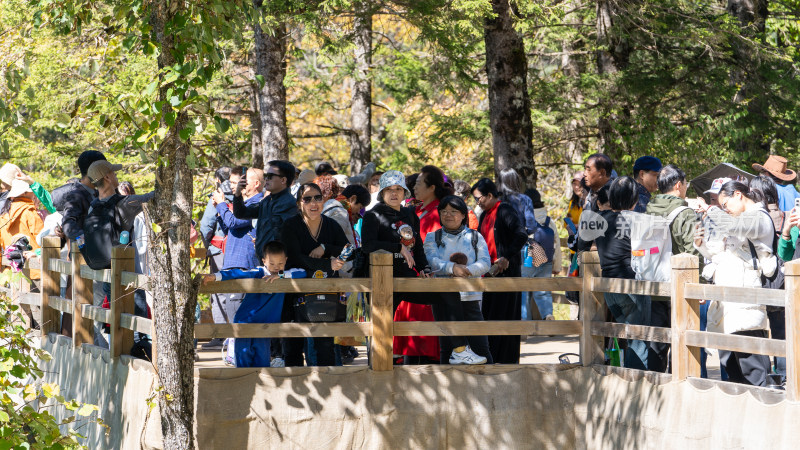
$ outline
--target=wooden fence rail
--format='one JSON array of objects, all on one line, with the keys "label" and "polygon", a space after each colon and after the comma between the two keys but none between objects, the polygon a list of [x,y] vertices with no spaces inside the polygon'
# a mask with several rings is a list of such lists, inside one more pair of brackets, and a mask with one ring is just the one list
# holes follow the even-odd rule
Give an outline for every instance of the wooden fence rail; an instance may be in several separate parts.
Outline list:
[{"label": "wooden fence rail", "polygon": [[[392,254],[377,251],[371,255],[371,277],[362,279],[283,279],[269,284],[253,279],[234,280],[210,283],[199,288],[201,293],[267,293],[350,292],[369,293],[372,322],[351,323],[196,324],[195,337],[199,339],[218,338],[367,336],[371,338],[371,364],[374,371],[392,371],[392,341],[394,336],[523,335],[579,335],[581,363],[587,366],[604,364],[604,336],[672,344],[672,381],[699,376],[699,348],[703,347],[787,357],[786,395],[789,400],[800,401],[800,262],[786,263],[786,291],[755,288],[737,288],[699,284],[698,259],[687,254],[672,257],[672,278],[670,283],[601,278],[597,252],[581,253],[581,277],[533,278],[426,279],[393,277]],[[60,313],[71,313],[73,318],[73,345],[93,344],[93,322],[109,323],[111,330],[109,356],[115,358],[125,353],[132,345],[134,331],[152,335],[158,326],[151,320],[133,315],[133,290],[147,287],[150,278],[133,272],[133,249],[123,247],[113,248],[111,269],[94,270],[86,266],[74,243],[68,260],[59,259],[60,240],[49,237],[44,240],[41,261],[31,260],[28,269],[42,268],[40,291],[34,295],[18,287],[11,289],[19,302],[41,306],[41,333],[59,332]],[[456,291],[580,291],[581,314],[579,320],[549,321],[413,322],[393,322],[393,292],[452,292]],[[699,300],[710,300],[770,306],[786,306],[786,341],[704,332],[699,331]],[[606,323],[605,293],[629,293],[667,297],[671,303],[672,328]],[[103,309],[92,304],[94,280],[111,284],[111,309]],[[60,296],[59,281],[61,274],[72,275],[71,300]],[[202,250],[195,256],[204,257]]]}]

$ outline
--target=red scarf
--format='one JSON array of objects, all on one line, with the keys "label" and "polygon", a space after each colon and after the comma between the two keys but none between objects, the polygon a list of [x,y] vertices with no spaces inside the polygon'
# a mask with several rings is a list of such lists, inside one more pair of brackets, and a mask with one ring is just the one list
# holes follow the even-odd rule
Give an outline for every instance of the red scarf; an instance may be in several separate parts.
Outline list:
[{"label": "red scarf", "polygon": [[501,202],[497,201],[493,207],[483,213],[484,218],[479,231],[483,236],[487,244],[492,263],[498,259],[497,255],[497,251],[494,233],[494,228],[496,220],[498,207]]},{"label": "red scarf", "polygon": [[429,232],[433,232],[441,228],[440,218],[438,208],[440,200],[436,199],[424,207],[420,206],[416,207],[416,213],[420,220],[420,235],[424,243],[425,238]]}]

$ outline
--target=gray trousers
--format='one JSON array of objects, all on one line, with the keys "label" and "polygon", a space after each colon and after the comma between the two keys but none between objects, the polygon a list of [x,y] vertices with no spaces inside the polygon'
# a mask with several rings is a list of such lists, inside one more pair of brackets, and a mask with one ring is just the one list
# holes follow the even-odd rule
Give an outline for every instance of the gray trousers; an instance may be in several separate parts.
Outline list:
[{"label": "gray trousers", "polygon": [[[101,282],[93,281],[93,306],[102,306],[105,296],[110,296],[110,284]],[[103,332],[103,324],[99,322],[94,322],[94,345],[107,349],[109,348],[108,336]]]},{"label": "gray trousers", "polygon": [[[213,294],[210,296],[211,304],[211,308],[213,320],[215,324],[232,323],[235,315],[244,297],[244,294]],[[210,265],[212,273],[219,272],[219,268],[223,266],[224,255],[220,253],[211,257]]]}]

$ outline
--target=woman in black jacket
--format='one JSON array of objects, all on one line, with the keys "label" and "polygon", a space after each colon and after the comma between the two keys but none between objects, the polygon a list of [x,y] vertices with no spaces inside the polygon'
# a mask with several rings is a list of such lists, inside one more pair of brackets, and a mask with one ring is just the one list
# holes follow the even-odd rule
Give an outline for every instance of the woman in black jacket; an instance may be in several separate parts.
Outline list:
[{"label": "woman in black jacket", "polygon": [[[305,270],[309,278],[338,278],[338,271],[345,263],[337,257],[349,243],[340,225],[334,220],[322,214],[323,198],[320,187],[315,184],[309,183],[299,187],[296,197],[298,209],[301,213],[286,220],[280,237],[287,250],[287,269],[299,268]],[[313,337],[317,357],[316,366],[335,366],[334,341],[332,337]],[[283,341],[285,366],[303,366],[303,338],[288,338]],[[286,308],[294,309],[296,301],[301,295],[287,295]],[[295,321],[304,321],[300,316],[294,316]],[[287,311],[290,318],[295,311]]]},{"label": "woman in black jacket", "polygon": [[[482,178],[472,188],[473,196],[483,212],[479,221],[478,231],[482,234],[487,243],[493,268],[497,271],[493,276],[508,277],[521,277],[521,251],[528,237],[516,211],[512,206],[499,200],[498,190],[494,182],[487,178]],[[521,292],[484,292],[482,311],[485,320],[521,320]],[[489,346],[495,363],[508,364],[518,364],[520,356],[520,336],[489,336]]]},{"label": "woman in black jacket", "polygon": [[[419,229],[419,220],[413,208],[403,208],[402,203],[410,194],[405,184],[405,178],[400,171],[388,171],[381,176],[378,197],[378,204],[364,216],[362,228],[363,251],[368,254],[378,250],[384,250],[393,254],[393,277],[430,277],[430,269],[424,251]],[[464,320],[459,292],[435,293],[431,292],[401,293],[395,292],[393,299],[394,310],[403,301],[421,304],[431,304],[435,320],[454,321]],[[468,347],[466,337],[442,337],[449,348],[454,348],[449,360],[450,364],[485,364],[486,358],[477,355]]]}]

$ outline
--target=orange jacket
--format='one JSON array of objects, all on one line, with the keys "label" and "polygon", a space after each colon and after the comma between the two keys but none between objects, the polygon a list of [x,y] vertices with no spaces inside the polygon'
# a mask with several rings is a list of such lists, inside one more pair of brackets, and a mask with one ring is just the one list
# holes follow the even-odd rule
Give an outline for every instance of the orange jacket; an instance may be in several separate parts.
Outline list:
[{"label": "orange jacket", "polygon": [[[12,238],[18,234],[22,234],[28,237],[31,246],[34,250],[39,248],[35,238],[43,229],[43,221],[36,210],[33,200],[23,197],[19,197],[13,199],[9,212],[0,217],[0,246],[4,251],[7,246],[13,244]],[[31,271],[31,279],[39,279],[39,270]]]}]

